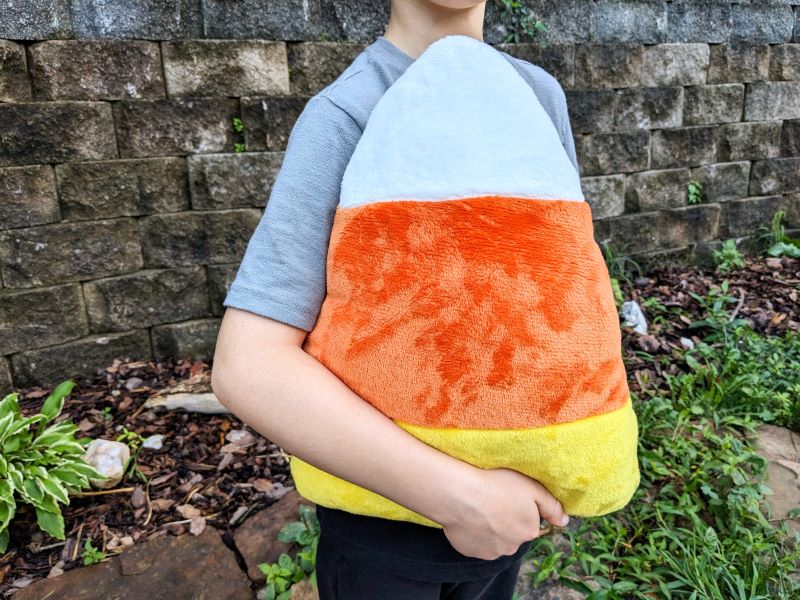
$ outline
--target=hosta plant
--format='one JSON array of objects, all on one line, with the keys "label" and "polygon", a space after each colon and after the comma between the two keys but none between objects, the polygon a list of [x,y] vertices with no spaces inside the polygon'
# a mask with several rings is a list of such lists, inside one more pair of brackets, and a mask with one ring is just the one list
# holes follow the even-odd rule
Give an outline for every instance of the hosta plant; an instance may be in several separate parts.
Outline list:
[{"label": "hosta plant", "polygon": [[56,387],[43,404],[40,412],[26,417],[20,411],[17,392],[7,395],[0,403],[0,553],[5,552],[9,541],[9,526],[15,514],[18,502],[30,503],[35,509],[39,528],[57,539],[65,539],[63,518],[59,504],[69,505],[69,494],[90,486],[90,479],[106,478],[82,459],[86,445],[90,442],[89,438],[75,439],[74,434],[79,428],[68,419],[49,424],[61,413],[64,401],[76,384],[72,381],[65,381]]}]

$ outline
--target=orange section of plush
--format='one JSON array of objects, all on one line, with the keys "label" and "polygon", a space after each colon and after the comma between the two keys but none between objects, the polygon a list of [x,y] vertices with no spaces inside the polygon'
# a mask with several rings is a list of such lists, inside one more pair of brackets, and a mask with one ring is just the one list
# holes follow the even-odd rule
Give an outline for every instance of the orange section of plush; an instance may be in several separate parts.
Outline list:
[{"label": "orange section of plush", "polygon": [[464,199],[432,201],[389,201],[336,210],[327,259],[327,293],[314,328],[307,337],[303,348],[323,363],[356,393],[392,418],[420,426],[491,429],[533,427],[569,422],[621,408],[629,396],[622,360],[619,323],[608,273],[600,248],[594,240],[590,206],[586,202],[483,196]]}]

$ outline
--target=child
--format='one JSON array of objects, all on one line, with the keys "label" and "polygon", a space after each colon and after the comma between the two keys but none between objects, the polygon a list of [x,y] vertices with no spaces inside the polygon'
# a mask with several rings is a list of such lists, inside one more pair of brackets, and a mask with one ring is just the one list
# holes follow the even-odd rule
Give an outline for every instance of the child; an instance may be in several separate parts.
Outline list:
[{"label": "child", "polygon": [[387,32],[367,47],[333,83],[309,100],[292,131],[267,207],[228,295],[213,368],[214,392],[236,415],[292,454],[292,474],[300,494],[316,503],[322,530],[316,561],[320,599],[511,599],[523,555],[540,532],[540,519],[565,526],[565,509],[583,515],[607,513],[625,504],[639,481],[635,463],[636,432],[619,351],[618,323],[604,262],[592,238],[591,213],[582,196],[564,95],[558,83],[543,70],[482,43],[484,2],[419,0],[394,3]]}]

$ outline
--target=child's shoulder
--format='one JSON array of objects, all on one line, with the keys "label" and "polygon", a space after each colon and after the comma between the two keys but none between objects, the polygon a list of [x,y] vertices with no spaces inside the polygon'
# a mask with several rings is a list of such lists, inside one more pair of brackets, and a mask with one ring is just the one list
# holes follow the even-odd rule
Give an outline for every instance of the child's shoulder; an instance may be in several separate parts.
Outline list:
[{"label": "child's shoulder", "polygon": [[348,114],[363,130],[367,119],[372,109],[387,88],[386,81],[369,57],[368,51],[365,47],[353,60],[336,78],[309,99],[328,101]]},{"label": "child's shoulder", "polygon": [[556,77],[542,67],[527,60],[511,55],[503,50],[497,49],[520,73],[526,80],[530,84],[535,87],[535,91],[539,89],[547,91],[555,95],[565,95],[562,86]]}]

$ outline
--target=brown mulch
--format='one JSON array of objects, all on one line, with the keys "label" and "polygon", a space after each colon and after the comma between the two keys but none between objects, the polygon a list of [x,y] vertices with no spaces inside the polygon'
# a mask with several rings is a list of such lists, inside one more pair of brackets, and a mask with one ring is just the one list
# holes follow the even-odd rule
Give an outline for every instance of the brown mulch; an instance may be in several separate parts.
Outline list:
[{"label": "brown mulch", "polygon": [[[15,580],[45,578],[55,563],[64,560],[64,571],[81,566],[84,541],[88,538],[108,555],[124,551],[124,547],[161,535],[197,534],[207,525],[230,533],[249,513],[271,505],[291,483],[287,454],[231,415],[207,415],[178,411],[158,412],[143,409],[142,404],[155,393],[197,376],[207,375],[209,366],[202,362],[176,361],[117,363],[80,382],[66,402],[62,414],[80,426],[83,437],[114,439],[127,429],[146,437],[158,433],[166,435],[160,450],[141,449],[137,465],[148,481],[127,477],[110,492],[89,491],[85,496],[72,497],[70,506],[62,507],[67,541],[58,541],[39,531],[32,506],[20,503],[12,527],[9,549],[0,559],[0,597],[7,597]],[[769,334],[800,330],[800,260],[785,257],[781,259],[746,258],[746,267],[724,275],[696,267],[670,268],[623,284],[624,297],[642,302],[658,300],[662,307],[644,308],[651,329],[647,337],[625,330],[622,337],[629,372],[641,366],[638,351],[667,355],[681,346],[680,338],[696,336],[698,332],[687,326],[701,317],[701,306],[688,292],[705,295],[725,278],[729,281],[729,293],[738,299],[733,307],[738,317],[748,319],[757,331]],[[25,414],[38,411],[48,390],[34,388],[21,391],[21,406]],[[247,430],[257,438],[250,446],[236,447],[224,438],[232,430]]]},{"label": "brown mulch", "polygon": [[[185,412],[144,410],[142,405],[153,393],[208,373],[208,365],[201,362],[179,361],[117,363],[80,382],[65,402],[61,415],[70,417],[81,428],[76,437],[115,439],[127,429],[145,438],[154,434],[164,434],[163,446],[157,450],[144,448],[139,451],[137,466],[150,483],[130,474],[112,490],[85,490],[86,496],[71,496],[70,506],[61,505],[65,523],[66,541],[55,540],[38,529],[34,508],[21,502],[10,528],[11,539],[8,550],[0,559],[0,597],[6,597],[14,580],[22,578],[36,580],[46,576],[59,560],[64,561],[63,571],[81,566],[84,543],[87,538],[108,556],[124,551],[125,547],[156,536],[200,533],[206,525],[229,531],[249,514],[274,503],[291,484],[287,456],[282,450],[247,427],[233,415],[209,415]],[[20,408],[25,415],[39,411],[48,390],[34,388],[21,391]],[[255,435],[256,441],[248,447],[239,447],[226,441],[225,434],[232,430],[246,430]]]}]

